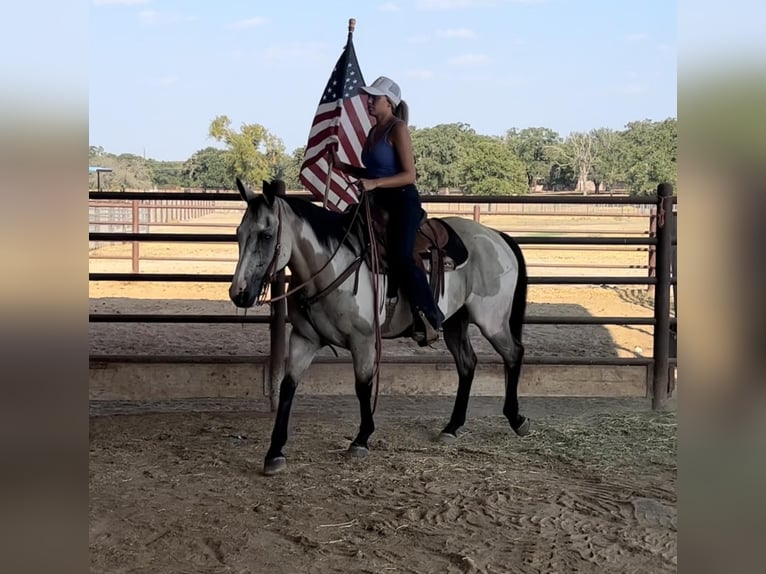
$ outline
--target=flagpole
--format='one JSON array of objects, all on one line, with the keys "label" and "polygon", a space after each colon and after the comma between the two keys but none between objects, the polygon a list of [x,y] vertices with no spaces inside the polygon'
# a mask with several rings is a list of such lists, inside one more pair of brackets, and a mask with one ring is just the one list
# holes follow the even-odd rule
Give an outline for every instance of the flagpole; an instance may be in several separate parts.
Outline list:
[{"label": "flagpole", "polygon": [[[325,190],[323,200],[323,206],[326,210],[328,206],[328,200],[331,181],[333,168],[334,165],[332,155],[328,160],[328,172],[326,180]],[[356,22],[355,18],[350,18],[348,22],[348,32],[347,45],[352,41],[352,37],[355,27]]]},{"label": "flagpole", "polygon": [[328,170],[324,195],[323,200],[323,208],[326,209],[328,208],[328,201],[330,185],[332,176],[333,166],[333,157],[332,154],[328,160]]}]

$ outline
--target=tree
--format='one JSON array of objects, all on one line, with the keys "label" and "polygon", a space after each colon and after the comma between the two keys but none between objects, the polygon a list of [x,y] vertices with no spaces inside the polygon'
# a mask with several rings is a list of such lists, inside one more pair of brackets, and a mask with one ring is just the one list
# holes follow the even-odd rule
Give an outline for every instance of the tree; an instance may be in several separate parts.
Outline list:
[{"label": "tree", "polygon": [[436,193],[440,188],[459,187],[460,183],[460,175],[458,164],[476,137],[475,131],[467,124],[457,123],[453,124],[441,124],[430,128],[422,129],[412,128],[413,151],[417,175],[417,183],[419,190],[425,193]]},{"label": "tree", "polygon": [[512,150],[503,140],[486,136],[477,136],[470,147],[466,151],[458,166],[465,191],[470,194],[481,195],[517,195],[526,193],[528,189],[528,182],[525,169],[523,164]]},{"label": "tree", "polygon": [[595,185],[595,192],[599,193],[602,183],[606,191],[610,191],[612,186],[623,179],[624,153],[622,137],[620,133],[608,128],[599,128],[591,131],[591,137],[595,140],[598,153],[594,160],[591,175]]},{"label": "tree", "polygon": [[587,182],[594,164],[597,152],[597,143],[591,134],[579,132],[572,132],[563,144],[552,145],[548,147],[555,161],[560,165],[564,167],[571,167],[577,175],[577,189],[581,191],[583,195],[587,195]]},{"label": "tree", "polygon": [[279,139],[274,136],[263,126],[259,124],[242,124],[239,132],[231,128],[231,121],[227,116],[223,115],[215,118],[211,123],[209,129],[209,135],[218,141],[223,142],[227,147],[229,154],[227,158],[231,172],[249,182],[253,183],[272,178],[278,165],[279,148],[284,149]]},{"label": "tree", "polygon": [[[96,148],[97,153],[96,157],[100,167],[111,168],[111,172],[101,173],[102,190],[144,190],[153,188],[151,171],[143,157],[133,154],[124,154],[116,155],[97,150],[103,148]],[[95,187],[95,180],[88,185]]]},{"label": "tree", "polygon": [[270,170],[270,179],[280,179],[284,180],[284,176],[288,161],[288,157],[285,152],[285,147],[281,139],[267,131],[264,137],[263,149],[267,164]]},{"label": "tree", "polygon": [[229,152],[211,146],[197,151],[184,163],[181,172],[189,186],[205,189],[230,189],[234,187],[235,175],[230,169]]},{"label": "tree", "polygon": [[301,146],[293,151],[292,155],[289,156],[285,156],[285,160],[282,178],[283,179],[288,190],[297,190],[304,189],[303,184],[299,181],[300,169],[302,164],[305,151],[305,147]]},{"label": "tree", "polygon": [[162,161],[149,158],[145,160],[151,175],[153,187],[169,187],[176,188],[183,187],[184,183],[182,172],[183,162],[179,161]]},{"label": "tree", "polygon": [[640,195],[651,194],[655,193],[658,185],[664,182],[672,183],[675,187],[677,180],[677,123],[675,118],[669,118],[663,121],[657,122],[646,120],[628,123],[626,130],[623,134],[625,155],[625,180],[628,186],[630,193]]},{"label": "tree", "polygon": [[506,141],[520,159],[524,165],[530,190],[534,189],[539,180],[548,180],[554,161],[551,156],[550,147],[561,143],[561,138],[557,132],[551,129],[542,127],[533,127],[520,130],[513,128],[506,132]]}]

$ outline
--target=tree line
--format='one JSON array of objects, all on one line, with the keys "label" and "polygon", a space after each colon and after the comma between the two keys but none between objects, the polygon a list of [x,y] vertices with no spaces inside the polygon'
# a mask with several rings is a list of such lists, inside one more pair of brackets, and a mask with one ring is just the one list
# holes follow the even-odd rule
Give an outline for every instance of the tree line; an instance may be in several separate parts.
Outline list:
[{"label": "tree line", "polygon": [[[532,190],[577,190],[583,194],[622,191],[637,195],[654,193],[658,184],[664,182],[677,183],[677,122],[674,117],[660,121],[644,120],[628,123],[623,131],[601,128],[585,132],[574,132],[563,138],[554,130],[542,127],[511,128],[502,136],[481,135],[465,123],[443,124],[427,128],[411,127],[419,190],[430,195],[444,191],[480,195],[513,195],[527,193]],[[101,174],[102,189],[120,190],[129,189],[196,188],[207,190],[231,189],[236,175],[253,182],[277,178],[284,180],[288,189],[303,189],[298,177],[304,151],[302,146],[288,154],[281,139],[259,124],[242,124],[237,130],[226,115],[212,119],[207,134],[222,146],[210,146],[195,152],[190,158],[180,161],[159,161],[132,154],[112,154],[97,146],[90,146],[89,164],[110,168],[113,172]],[[96,188],[96,177],[91,175],[90,188]]]}]

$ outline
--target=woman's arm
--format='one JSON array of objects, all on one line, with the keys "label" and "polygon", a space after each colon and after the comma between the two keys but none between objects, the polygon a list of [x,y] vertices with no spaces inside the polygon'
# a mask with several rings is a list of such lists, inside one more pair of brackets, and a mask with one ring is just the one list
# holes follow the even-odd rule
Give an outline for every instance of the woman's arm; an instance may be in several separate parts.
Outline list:
[{"label": "woman's arm", "polygon": [[397,122],[391,131],[390,135],[392,144],[398,156],[402,169],[398,174],[392,176],[375,179],[369,179],[361,178],[361,182],[365,190],[370,191],[378,187],[392,188],[399,187],[415,183],[416,177],[414,157],[411,138],[409,130],[407,126],[404,122]]}]

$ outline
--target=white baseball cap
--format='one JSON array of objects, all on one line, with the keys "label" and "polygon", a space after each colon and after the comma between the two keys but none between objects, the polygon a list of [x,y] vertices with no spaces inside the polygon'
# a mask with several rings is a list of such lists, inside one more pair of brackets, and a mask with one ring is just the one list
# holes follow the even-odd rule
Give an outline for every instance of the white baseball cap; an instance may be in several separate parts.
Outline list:
[{"label": "white baseball cap", "polygon": [[384,76],[380,76],[369,86],[365,86],[359,89],[365,93],[376,96],[385,96],[389,98],[395,107],[398,106],[401,101],[401,94],[400,87],[392,80]]}]

